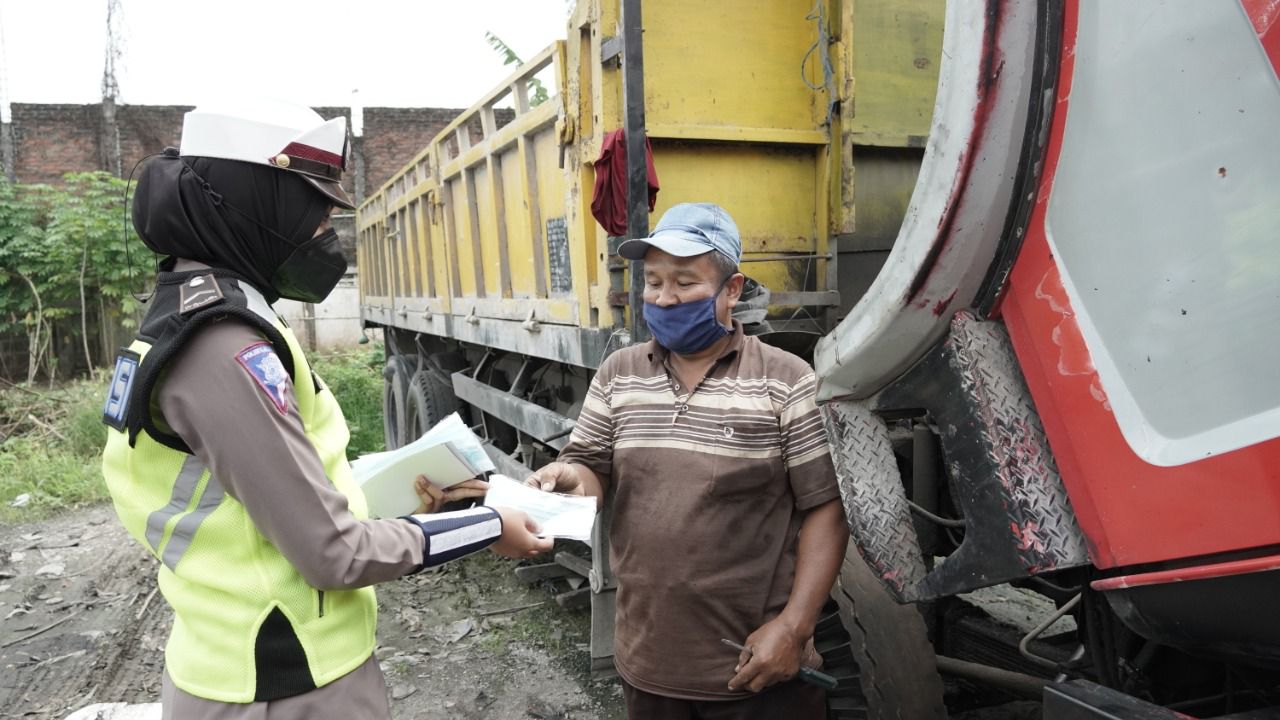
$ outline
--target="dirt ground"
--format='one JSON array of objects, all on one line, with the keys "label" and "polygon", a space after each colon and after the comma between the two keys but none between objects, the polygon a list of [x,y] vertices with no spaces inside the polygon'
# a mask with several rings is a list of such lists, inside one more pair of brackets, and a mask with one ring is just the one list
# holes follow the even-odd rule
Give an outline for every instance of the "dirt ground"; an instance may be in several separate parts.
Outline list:
[{"label": "dirt ground", "polygon": [[[592,680],[589,675],[588,612],[557,607],[546,588],[527,587],[515,580],[512,563],[485,552],[444,568],[380,586],[379,658],[387,678],[394,718],[531,718],[536,720],[615,719],[625,717],[620,689],[615,680]],[[101,505],[49,520],[0,528],[0,718],[60,719],[88,704],[109,702],[154,703],[159,699],[164,644],[173,613],[156,591],[154,560],[120,528],[109,505]],[[546,604],[513,612],[500,612],[541,602]]]},{"label": "dirt ground", "polygon": [[[626,714],[617,680],[589,677],[589,611],[564,609],[554,604],[549,587],[527,587],[514,578],[514,563],[484,552],[443,568],[379,586],[380,617],[377,653],[387,680],[394,719],[622,720]],[[156,590],[156,563],[119,525],[109,505],[103,504],[48,520],[0,527],[0,719],[61,720],[76,710],[95,703],[149,703],[159,701],[163,649],[173,613]],[[1006,588],[967,596],[1012,626],[1032,626],[1051,611],[1039,597]],[[1039,717],[1039,703],[1020,703],[952,713],[957,720],[1032,720]]]}]

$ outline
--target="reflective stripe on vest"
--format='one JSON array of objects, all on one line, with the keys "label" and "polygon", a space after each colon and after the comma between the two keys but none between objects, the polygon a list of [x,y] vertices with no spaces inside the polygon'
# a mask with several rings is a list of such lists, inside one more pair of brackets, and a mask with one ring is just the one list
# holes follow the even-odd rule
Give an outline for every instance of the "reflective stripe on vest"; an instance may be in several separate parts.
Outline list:
[{"label": "reflective stripe on vest", "polygon": [[162,555],[162,562],[172,570],[176,569],[177,564],[190,545],[200,524],[217,508],[224,496],[224,491],[220,483],[210,476],[195,510],[180,519],[176,525]]},{"label": "reflective stripe on vest", "polygon": [[[374,650],[377,606],[373,588],[319,592],[310,586],[284,555],[256,529],[245,508],[231,496],[197,457],[162,443],[144,431],[131,446],[128,432],[111,426],[103,459],[104,474],[120,517],[130,534],[161,560],[157,584],[176,614],[165,652],[166,669],[175,686],[190,694],[225,703],[246,703],[284,691],[327,685],[362,665]],[[359,520],[368,516],[365,502],[344,455],[349,433],[335,398],[314,378],[298,340],[256,289],[243,282],[240,319],[260,318],[279,332],[294,360],[294,390],[303,431],[315,450],[333,487],[347,497],[349,510]],[[269,616],[279,620],[271,632],[291,629],[301,648],[304,667],[289,666],[282,676],[279,666],[258,667],[258,644]],[[141,337],[129,347],[143,362],[153,347]],[[309,682],[294,682],[309,675]]]},{"label": "reflective stripe on vest", "polygon": [[[214,477],[210,477],[196,507],[179,520],[161,554],[161,547],[166,527],[173,518],[186,512],[206,467],[196,456],[190,455],[185,460],[175,482],[169,503],[164,507],[151,513],[147,518],[145,540],[153,553],[161,557],[162,562],[172,570],[189,547],[200,525],[218,506],[225,494],[224,490]],[[277,316],[260,292],[250,284],[234,281],[245,295],[248,308],[269,323],[276,321]]]},{"label": "reflective stripe on vest", "polygon": [[159,555],[161,542],[168,522],[177,515],[186,511],[205,466],[195,455],[189,455],[183,463],[172,491],[169,503],[164,507],[151,513],[147,519],[145,541],[155,555]]},{"label": "reflective stripe on vest", "polygon": [[273,323],[278,320],[278,316],[267,302],[264,296],[255,288],[251,284],[235,281],[246,297],[248,309],[261,317],[269,323]]}]

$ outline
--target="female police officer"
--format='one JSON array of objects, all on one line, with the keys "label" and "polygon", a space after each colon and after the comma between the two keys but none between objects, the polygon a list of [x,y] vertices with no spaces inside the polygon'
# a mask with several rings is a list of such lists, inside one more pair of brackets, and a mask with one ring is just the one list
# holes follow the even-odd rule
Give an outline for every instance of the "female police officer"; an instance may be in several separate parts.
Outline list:
[{"label": "female police officer", "polygon": [[326,121],[307,108],[266,101],[222,108],[201,107],[185,115],[181,151],[170,150],[145,163],[133,204],[133,224],[147,246],[164,257],[154,293],[135,343],[119,353],[103,419],[110,427],[103,468],[119,517],[130,533],[161,561],[158,585],[176,614],[167,647],[163,697],[166,718],[343,718],[388,716],[384,682],[374,656],[376,604],[372,585],[457,558],[487,546],[508,557],[525,557],[551,548],[519,511],[486,508],[385,520],[367,520],[364,498],[353,482],[344,451],[349,436],[338,402],[311,369],[293,333],[270,307],[278,297],[318,303],[333,289],[347,267],[328,217],[333,207],[354,208],[339,182],[345,164],[346,118]]}]

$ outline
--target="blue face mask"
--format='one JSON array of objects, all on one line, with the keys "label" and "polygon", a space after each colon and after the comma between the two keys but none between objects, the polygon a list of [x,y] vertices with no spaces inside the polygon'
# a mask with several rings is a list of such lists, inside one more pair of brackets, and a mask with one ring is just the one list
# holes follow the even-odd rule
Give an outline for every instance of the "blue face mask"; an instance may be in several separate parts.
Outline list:
[{"label": "blue face mask", "polygon": [[695,353],[705,349],[731,332],[717,321],[715,310],[715,305],[719,290],[715,295],[701,300],[679,303],[666,307],[646,302],[643,307],[643,316],[656,341],[671,352],[684,355]]}]

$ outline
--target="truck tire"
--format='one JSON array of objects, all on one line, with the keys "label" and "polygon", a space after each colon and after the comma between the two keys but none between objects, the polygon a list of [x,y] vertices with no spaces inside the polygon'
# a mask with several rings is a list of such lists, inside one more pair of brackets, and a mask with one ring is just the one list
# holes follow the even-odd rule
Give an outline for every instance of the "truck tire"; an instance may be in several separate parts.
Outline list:
[{"label": "truck tire", "polygon": [[413,375],[408,385],[403,440],[407,444],[419,438],[440,421],[458,409],[459,403],[448,378],[432,366],[429,358]]},{"label": "truck tire", "polygon": [[832,642],[835,638],[827,618],[819,624],[815,640],[824,657],[825,671],[840,679],[840,686],[829,694],[829,719],[835,720],[930,720],[946,718],[941,678],[936,667],[936,654],[929,640],[924,619],[915,606],[898,604],[883,586],[851,543],[831,595],[838,609],[839,622],[848,638],[848,652]]},{"label": "truck tire", "polygon": [[822,671],[836,678],[839,684],[836,688],[827,692],[827,720],[863,720],[869,717],[866,697],[861,686],[861,671],[854,655],[851,637],[844,627],[839,606],[832,596],[823,608],[814,633],[815,647],[823,659]]},{"label": "truck tire", "polygon": [[395,354],[388,357],[383,372],[384,383],[382,408],[384,429],[384,442],[386,450],[393,450],[402,446],[405,432],[408,385],[413,373],[413,364],[405,355]]}]

